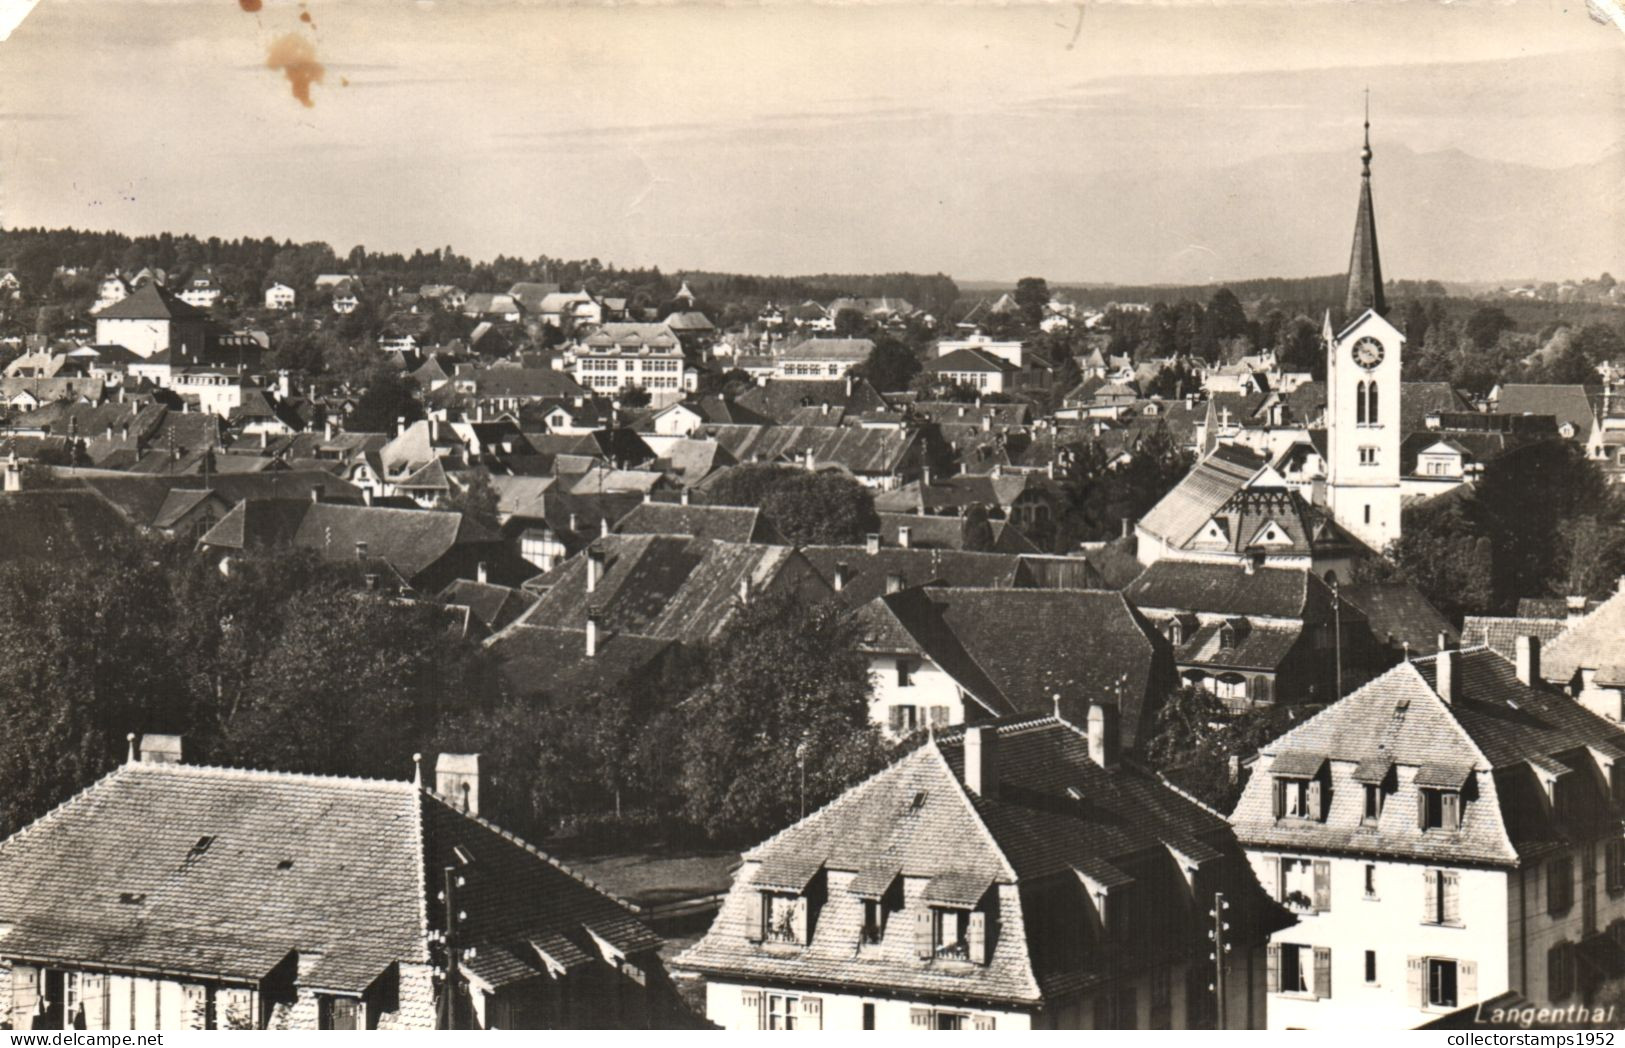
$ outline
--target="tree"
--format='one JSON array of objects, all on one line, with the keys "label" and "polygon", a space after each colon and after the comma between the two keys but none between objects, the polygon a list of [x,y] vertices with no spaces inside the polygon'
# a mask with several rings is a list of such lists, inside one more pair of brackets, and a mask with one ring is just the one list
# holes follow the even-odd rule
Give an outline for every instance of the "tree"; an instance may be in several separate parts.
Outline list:
[{"label": "tree", "polygon": [[1227,287],[1221,287],[1215,291],[1211,297],[1204,317],[1208,330],[1214,338],[1221,341],[1243,337],[1249,334],[1249,323],[1245,310],[1237,296]]},{"label": "tree", "polygon": [[466,518],[486,527],[495,532],[500,528],[498,511],[499,496],[492,482],[490,471],[483,466],[457,476],[454,492],[445,499],[446,508],[463,513]]},{"label": "tree", "polygon": [[1490,540],[1476,529],[1463,499],[1448,494],[1404,511],[1401,536],[1386,551],[1401,580],[1413,583],[1442,613],[1451,618],[1487,611],[1494,603],[1494,556]]},{"label": "tree", "polygon": [[913,350],[896,338],[884,333],[876,335],[873,348],[864,362],[852,370],[866,379],[879,391],[886,392],[907,390],[915,377],[921,370],[921,362]]},{"label": "tree", "polygon": [[810,604],[787,592],[760,595],[743,608],[711,654],[709,679],[684,702],[681,729],[683,815],[717,839],[758,840],[833,799],[847,787],[884,766],[889,749],[869,718],[871,684],[867,660],[858,652],[860,626],[841,605],[833,601]]},{"label": "tree", "polygon": [[1503,332],[1514,329],[1516,325],[1503,309],[1496,306],[1480,306],[1469,316],[1464,329],[1466,336],[1479,350],[1486,350],[1494,346]]},{"label": "tree", "polygon": [[1203,802],[1221,811],[1230,811],[1239,798],[1243,784],[1240,777],[1231,779],[1231,760],[1248,757],[1301,719],[1319,708],[1263,705],[1233,716],[1217,698],[1201,687],[1179,686],[1161,701],[1141,748],[1145,763]]},{"label": "tree", "polygon": [[651,400],[650,394],[642,386],[628,385],[622,387],[616,395],[622,407],[634,410],[646,407],[650,404]]},{"label": "tree", "polygon": [[808,473],[797,471],[796,475],[776,485],[761,502],[762,515],[790,542],[797,545],[834,545],[858,543],[869,533],[879,531],[879,519],[875,511],[873,495],[863,484],[839,472]]},{"label": "tree", "polygon": [[1024,277],[1019,280],[1013,294],[1013,299],[1020,308],[1023,319],[1028,326],[1035,327],[1042,321],[1045,309],[1050,301],[1051,295],[1046,281],[1040,277]]},{"label": "tree", "polygon": [[423,411],[416,398],[416,382],[397,369],[385,364],[374,368],[368,376],[364,391],[346,422],[346,429],[357,432],[371,432],[394,433],[398,419],[409,423],[423,418]]}]

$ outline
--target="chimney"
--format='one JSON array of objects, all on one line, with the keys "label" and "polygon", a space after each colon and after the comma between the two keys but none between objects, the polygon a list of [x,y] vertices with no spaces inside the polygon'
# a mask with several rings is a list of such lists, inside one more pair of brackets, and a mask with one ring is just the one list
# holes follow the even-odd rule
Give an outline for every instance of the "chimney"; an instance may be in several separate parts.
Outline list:
[{"label": "chimney", "polygon": [[643,501],[646,503],[650,503],[654,501],[653,498],[652,490],[647,490],[644,492]]},{"label": "chimney", "polygon": [[[260,434],[260,446],[262,450],[268,449],[268,442],[269,434],[267,430],[262,430]],[[109,431],[109,438],[111,438],[111,428]]]},{"label": "chimney", "polygon": [[737,587],[737,593],[740,603],[745,604],[749,603],[751,591],[751,585],[748,577],[742,577],[738,580]]},{"label": "chimney", "polygon": [[1088,716],[1087,729],[1089,755],[1091,760],[1102,768],[1109,769],[1116,767],[1119,758],[1116,720],[1117,712],[1116,707],[1097,702],[1090,705]]},{"label": "chimney", "polygon": [[182,736],[173,734],[149,734],[140,736],[138,751],[140,761],[147,763],[159,763],[178,764],[183,763],[183,747]]},{"label": "chimney", "polygon": [[813,449],[807,448],[804,457],[805,468],[809,471],[816,471],[816,461]]},{"label": "chimney", "polygon": [[604,569],[604,550],[594,547],[587,550],[587,567],[586,592],[591,593],[595,592]]},{"label": "chimney", "polygon": [[880,535],[877,533],[866,533],[865,543],[866,552],[871,555],[879,554],[880,546]]},{"label": "chimney", "polygon": [[679,498],[679,505],[686,506],[690,505],[690,493],[689,489],[685,487],[680,491]]},{"label": "chimney", "polygon": [[991,432],[993,425],[993,419],[991,413],[982,415],[981,424],[981,429],[985,432]]},{"label": "chimney", "polygon": [[929,487],[932,482],[931,470],[929,466],[922,466],[921,473],[921,483],[922,487]]},{"label": "chimney", "polygon": [[1540,679],[1540,660],[1541,642],[1539,637],[1532,635],[1519,635],[1515,639],[1516,651],[1515,660],[1518,680],[1527,686],[1536,687]]},{"label": "chimney", "polygon": [[610,534],[610,524],[606,516],[600,519],[600,535],[606,537]]},{"label": "chimney", "polygon": [[898,529],[898,545],[902,548],[910,548],[911,542],[911,526],[907,525],[900,525]]},{"label": "chimney", "polygon": [[588,658],[596,657],[598,645],[599,617],[598,612],[590,611],[586,617],[585,640],[585,653]]},{"label": "chimney", "polygon": [[1579,595],[1571,595],[1566,598],[1566,619],[1571,624],[1585,616],[1586,612],[1587,598],[1583,594]]},{"label": "chimney", "polygon": [[999,773],[997,747],[997,732],[994,727],[983,725],[966,728],[964,738],[964,779],[967,789],[979,796],[989,799],[997,799],[999,791]]},{"label": "chimney", "polygon": [[372,488],[364,486],[361,490],[364,505],[369,507],[373,505],[374,495]]},{"label": "chimney", "polygon": [[1435,659],[1436,683],[1435,689],[1441,699],[1448,703],[1453,704],[1459,700],[1461,683],[1460,653],[1449,646],[1448,637],[1441,633],[1438,637],[1439,651]]},{"label": "chimney", "polygon": [[991,476],[995,478],[999,478],[1002,477],[1002,464],[996,463],[992,465]]},{"label": "chimney", "polygon": [[850,568],[846,562],[838,562],[835,567],[833,579],[833,587],[836,593],[842,592],[850,580]]},{"label": "chimney", "polygon": [[1121,535],[1122,538],[1128,538],[1133,535],[1134,521],[1132,517],[1120,517]]},{"label": "chimney", "polygon": [[905,585],[905,578],[900,574],[893,573],[887,575],[885,579],[885,593],[890,594],[895,593],[903,589]]},{"label": "chimney", "polygon": [[367,558],[368,544],[366,540],[356,540],[355,547],[356,556],[358,561],[363,561]]},{"label": "chimney", "polygon": [[310,495],[312,503],[321,503],[325,490],[323,485],[318,484],[312,486]]},{"label": "chimney", "polygon": [[854,381],[853,377],[849,373],[845,377],[845,386],[846,396],[849,400],[853,395]]},{"label": "chimney", "polygon": [[289,374],[285,369],[278,372],[278,392],[281,399],[286,400],[291,397],[291,384]]},{"label": "chimney", "polygon": [[471,815],[479,815],[479,795],[480,779],[478,754],[441,753],[436,760],[435,771],[435,792],[452,803],[452,806]]},{"label": "chimney", "polygon": [[396,435],[398,436],[403,433],[406,427],[406,420],[404,416],[398,416],[396,422]]},{"label": "chimney", "polygon": [[481,561],[476,565],[476,579],[478,583],[484,584],[488,582],[487,562]]},{"label": "chimney", "polygon": [[4,492],[9,493],[16,493],[22,491],[22,474],[14,450],[5,463],[4,482]]},{"label": "chimney", "polygon": [[1625,575],[1621,575],[1618,579],[1616,589],[1617,593],[1621,594],[1625,594]]}]

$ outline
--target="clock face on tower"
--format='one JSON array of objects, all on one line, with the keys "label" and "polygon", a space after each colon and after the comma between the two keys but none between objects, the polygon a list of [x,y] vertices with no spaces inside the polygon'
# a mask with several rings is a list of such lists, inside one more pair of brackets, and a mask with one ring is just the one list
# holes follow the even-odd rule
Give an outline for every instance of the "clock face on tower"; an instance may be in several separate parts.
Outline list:
[{"label": "clock face on tower", "polygon": [[1356,364],[1367,370],[1371,370],[1377,367],[1384,359],[1385,351],[1383,344],[1377,339],[1370,337],[1363,337],[1356,342],[1352,349],[1352,358]]}]

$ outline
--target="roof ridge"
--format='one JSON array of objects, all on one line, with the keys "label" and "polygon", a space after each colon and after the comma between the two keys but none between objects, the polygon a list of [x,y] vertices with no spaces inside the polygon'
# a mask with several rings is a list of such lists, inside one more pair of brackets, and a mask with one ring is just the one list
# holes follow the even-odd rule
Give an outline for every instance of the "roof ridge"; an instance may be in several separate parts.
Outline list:
[{"label": "roof ridge", "polygon": [[[955,794],[965,806],[972,818],[1003,867],[1003,872],[1014,884],[1020,879],[1004,850],[976,807],[967,786],[953,771],[941,749],[940,740],[932,739],[922,749],[934,755],[951,782],[957,787]],[[1028,974],[1032,975],[1030,958],[1028,964]]]},{"label": "roof ridge", "polygon": [[408,780],[403,780],[257,768],[241,766],[201,764],[183,762],[124,761],[120,768],[156,771],[162,774],[211,775],[246,779],[267,779],[281,781],[296,781],[327,785],[341,785],[349,788],[380,787],[410,788],[413,784]]},{"label": "roof ridge", "polygon": [[33,830],[43,827],[47,822],[53,820],[81,798],[93,791],[98,789],[128,767],[129,763],[121,763],[98,779],[68,797],[6,838],[0,838],[0,850],[4,849],[7,845],[21,840]]}]

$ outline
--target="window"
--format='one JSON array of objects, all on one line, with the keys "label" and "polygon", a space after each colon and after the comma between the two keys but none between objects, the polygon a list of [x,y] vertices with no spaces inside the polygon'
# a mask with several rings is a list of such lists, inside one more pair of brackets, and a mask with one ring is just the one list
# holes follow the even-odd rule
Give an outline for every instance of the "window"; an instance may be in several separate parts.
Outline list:
[{"label": "window", "polygon": [[1307,993],[1309,989],[1309,974],[1305,959],[1310,947],[1293,944],[1283,944],[1280,949],[1279,991],[1283,993]]},{"label": "window", "polygon": [[1364,804],[1362,821],[1368,824],[1376,824],[1380,817],[1383,804],[1383,794],[1380,784],[1364,784]]},{"label": "window", "polygon": [[889,728],[895,734],[906,734],[915,730],[918,726],[918,708],[911,705],[894,705],[888,708]]},{"label": "window", "polygon": [[1359,448],[1359,463],[1363,466],[1373,466],[1377,464],[1377,448],[1370,446],[1364,446]]},{"label": "window", "polygon": [[765,939],[770,942],[801,943],[806,923],[806,899],[801,896],[773,893],[765,893],[763,898]]},{"label": "window", "polygon": [[1615,839],[1608,842],[1605,849],[1605,886],[1610,895],[1625,892],[1625,841]]},{"label": "window", "polygon": [[912,679],[913,671],[911,660],[899,658],[896,662],[896,671],[897,687],[902,688],[911,687],[913,683]]},{"label": "window", "polygon": [[1366,899],[1377,900],[1376,879],[1376,864],[1366,864],[1364,868],[1364,892]]},{"label": "window", "polygon": [[1368,504],[1364,506],[1364,513],[1363,515],[1365,524],[1370,524],[1372,517],[1371,506]]},{"label": "window", "polygon": [[1367,949],[1364,954],[1364,979],[1367,984],[1374,985],[1378,983],[1376,951]]},{"label": "window", "polygon": [[326,996],[319,996],[319,1029],[328,1030],[359,1030],[358,1019],[360,1001],[354,998]]},{"label": "window", "polygon": [[1460,795],[1458,791],[1424,788],[1420,791],[1419,806],[1419,825],[1422,830],[1458,830],[1461,824],[1461,812]]},{"label": "window", "polygon": [[1357,384],[1356,393],[1357,425],[1364,425],[1367,421],[1367,406],[1366,395],[1367,383],[1362,381]]},{"label": "window", "polygon": [[1549,861],[1546,868],[1547,882],[1547,901],[1549,914],[1554,915],[1565,913],[1573,906],[1573,860],[1569,855]]},{"label": "window", "polygon": [[1424,871],[1424,904],[1423,923],[1441,925],[1460,926],[1459,897],[1459,873],[1455,871],[1430,869]]},{"label": "window", "polygon": [[1280,778],[1277,782],[1277,816],[1303,819],[1311,818],[1309,780]]},{"label": "window", "polygon": [[1548,995],[1552,1001],[1559,1001],[1569,996],[1574,990],[1575,977],[1573,944],[1564,942],[1549,948],[1547,961]]},{"label": "window", "polygon": [[1453,960],[1430,958],[1427,962],[1427,1004],[1436,1007],[1456,1007],[1458,1003],[1457,978],[1457,963]]},{"label": "window", "polygon": [[777,994],[769,994],[767,998],[768,1004],[766,1028],[770,1030],[793,1030],[797,1028],[797,1012],[800,998],[794,996]]},{"label": "window", "polygon": [[884,908],[882,902],[877,899],[864,899],[864,922],[862,932],[862,942],[868,944],[878,944],[882,938],[884,926]]},{"label": "window", "polygon": [[933,950],[935,957],[966,960],[969,956],[968,930],[970,915],[969,910],[933,909]]},{"label": "window", "polygon": [[862,1005],[862,1030],[876,1030],[876,1005],[872,1002],[864,1002]]},{"label": "window", "polygon": [[1283,857],[1280,861],[1280,889],[1278,895],[1280,901],[1289,907],[1300,911],[1319,912],[1330,910],[1330,862],[1325,860],[1296,859]]},{"label": "window", "polygon": [[962,1013],[939,1011],[934,1013],[934,1021],[933,1028],[939,1030],[963,1030],[967,1028],[968,1016]]}]

